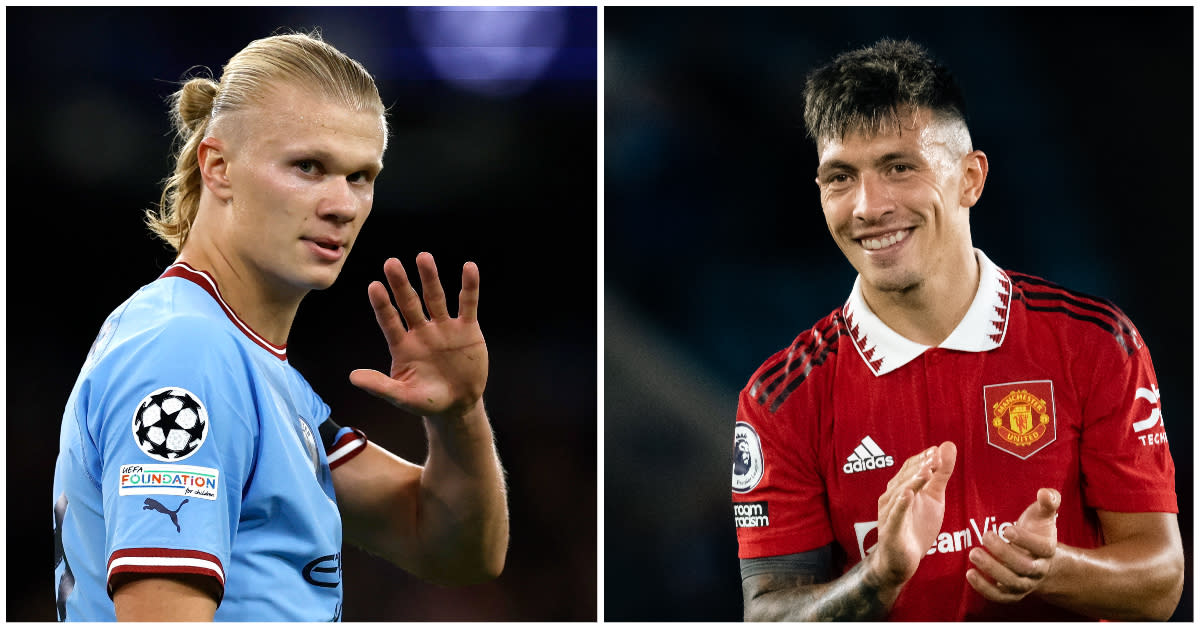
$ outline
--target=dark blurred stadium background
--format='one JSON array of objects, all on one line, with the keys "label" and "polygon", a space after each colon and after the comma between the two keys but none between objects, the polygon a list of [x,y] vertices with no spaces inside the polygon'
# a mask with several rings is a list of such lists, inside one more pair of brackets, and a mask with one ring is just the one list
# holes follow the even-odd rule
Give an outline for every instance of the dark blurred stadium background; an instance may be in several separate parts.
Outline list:
[{"label": "dark blurred stadium background", "polygon": [[[348,383],[348,372],[359,367],[387,368],[388,355],[367,299],[366,285],[381,276],[384,258],[397,255],[411,270],[416,253],[428,249],[445,270],[474,259],[482,270],[481,323],[490,348],[491,372],[486,397],[510,488],[512,541],[504,574],[492,583],[459,589],[430,586],[348,545],[344,556],[345,621],[440,620],[596,620],[596,411],[597,11],[595,7],[467,9],[272,7],[157,8],[128,6],[108,8],[7,7],[7,233],[11,254],[7,258],[7,615],[9,621],[53,621],[51,481],[62,409],[90,344],[106,314],[168,265],[174,256],[142,226],[142,211],[159,200],[159,181],[169,172],[169,128],[165,100],[191,65],[206,66],[219,76],[222,65],[245,44],[283,28],[306,31],[319,26],[327,40],[361,62],[375,75],[390,116],[392,134],[373,212],[337,285],[306,299],[289,340],[290,358],[341,418],[404,457],[424,459],[424,435],[418,419],[400,416]],[[442,272],[456,287],[458,272]]]},{"label": "dark blurred stadium background", "polygon": [[1193,8],[640,8],[607,6],[604,10],[604,388],[604,617],[606,621],[737,620],[741,617],[740,581],[730,500],[731,447],[737,392],[760,363],[846,299],[855,274],[826,232],[815,185],[816,149],[803,135],[799,94],[805,72],[844,49],[869,44],[884,36],[916,39],[949,64],[964,86],[975,144],[988,154],[992,172],[972,219],[975,244],[1003,267],[1039,275],[1075,289],[1113,299],[1134,320],[1152,352],[1163,396],[1164,414],[1174,460],[1189,579],[1174,619],[1192,621],[1193,467]]}]

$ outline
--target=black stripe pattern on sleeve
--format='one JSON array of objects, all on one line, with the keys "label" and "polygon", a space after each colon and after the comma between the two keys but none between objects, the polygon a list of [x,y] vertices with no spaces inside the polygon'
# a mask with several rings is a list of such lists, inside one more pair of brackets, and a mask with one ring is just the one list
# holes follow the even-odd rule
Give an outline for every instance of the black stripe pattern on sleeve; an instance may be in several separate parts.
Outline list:
[{"label": "black stripe pattern on sleeve", "polygon": [[774,363],[764,369],[750,386],[749,394],[758,403],[768,407],[770,412],[774,413],[809,375],[813,369],[822,365],[831,354],[835,354],[844,323],[842,315],[839,311],[824,325],[819,324],[808,332],[799,336],[786,352],[778,355],[774,358]]},{"label": "black stripe pattern on sleeve", "polygon": [[1014,291],[1014,299],[1023,300],[1026,310],[1063,314],[1073,319],[1092,324],[1111,334],[1127,356],[1131,355],[1143,345],[1136,329],[1128,317],[1113,303],[1106,299],[1071,290],[1040,278],[1010,271],[1010,275],[1019,289]]}]

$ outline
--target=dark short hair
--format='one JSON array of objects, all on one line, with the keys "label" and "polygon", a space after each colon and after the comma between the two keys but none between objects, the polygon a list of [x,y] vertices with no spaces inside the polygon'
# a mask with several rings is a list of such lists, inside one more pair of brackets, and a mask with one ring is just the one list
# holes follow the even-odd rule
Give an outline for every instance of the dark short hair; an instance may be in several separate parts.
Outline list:
[{"label": "dark short hair", "polygon": [[826,65],[808,74],[804,91],[804,119],[809,136],[818,143],[825,138],[843,138],[849,133],[877,133],[887,124],[898,123],[900,114],[910,108],[929,109],[940,119],[966,120],[966,107],[962,92],[948,69],[937,61],[920,45],[908,40],[882,39],[874,45],[842,53]]}]

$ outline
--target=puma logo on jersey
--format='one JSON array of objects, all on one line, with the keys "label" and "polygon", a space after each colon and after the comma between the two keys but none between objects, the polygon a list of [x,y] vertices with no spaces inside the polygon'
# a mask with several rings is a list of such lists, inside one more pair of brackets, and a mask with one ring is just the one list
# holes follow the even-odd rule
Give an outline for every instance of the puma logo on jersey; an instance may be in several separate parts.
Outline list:
[{"label": "puma logo on jersey", "polygon": [[153,510],[167,515],[171,520],[177,529],[177,533],[182,531],[178,521],[178,513],[182,506],[188,502],[188,499],[184,499],[174,511],[167,508],[162,504],[156,500],[151,498],[147,498],[144,503],[143,510]]},{"label": "puma logo on jersey", "polygon": [[893,457],[885,454],[876,442],[868,435],[862,439],[861,443],[856,447],[843,466],[844,473],[848,474],[889,467],[895,464]]}]

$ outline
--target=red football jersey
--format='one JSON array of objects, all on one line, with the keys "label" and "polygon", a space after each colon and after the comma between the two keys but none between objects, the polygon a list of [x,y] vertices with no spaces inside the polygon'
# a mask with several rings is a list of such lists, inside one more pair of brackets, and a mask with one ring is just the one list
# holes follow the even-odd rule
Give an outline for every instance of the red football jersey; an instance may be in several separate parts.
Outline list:
[{"label": "red football jersey", "polygon": [[1079,619],[1076,615],[1030,596],[1016,605],[990,603],[971,588],[964,575],[971,566],[967,556],[987,529],[1000,531],[1015,522],[1043,486],[1057,489],[1063,495],[1057,523],[1059,541],[1087,549],[1102,544],[1095,509],[1120,512],[1177,512],[1174,472],[1159,405],[1159,391],[1149,352],[1129,319],[1109,301],[1073,292],[1036,277],[1000,270],[978,250],[980,285],[965,318],[939,347],[930,347],[907,340],[883,324],[863,302],[857,279],[848,302],[762,364],[741,392],[734,440],[733,501],[741,559],[805,552],[832,543],[842,573],[861,561],[877,544],[877,500],[905,459],[948,439],[959,449],[948,487],[942,531],[892,609],[891,620]]}]

